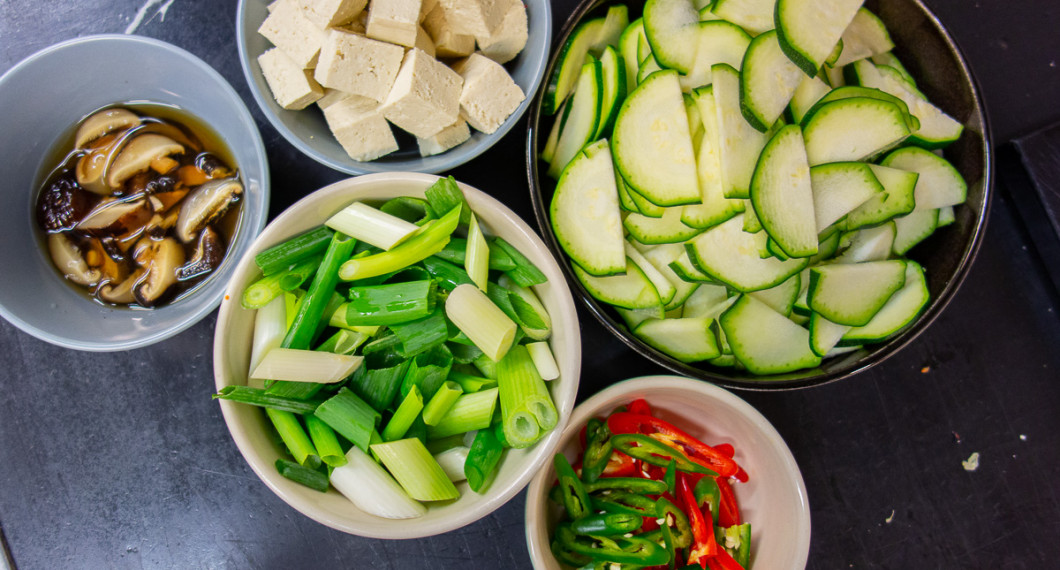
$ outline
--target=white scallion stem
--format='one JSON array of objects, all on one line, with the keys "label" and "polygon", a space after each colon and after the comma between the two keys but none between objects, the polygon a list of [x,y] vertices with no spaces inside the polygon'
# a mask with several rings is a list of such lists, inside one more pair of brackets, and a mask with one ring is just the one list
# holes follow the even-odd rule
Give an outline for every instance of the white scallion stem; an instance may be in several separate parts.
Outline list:
[{"label": "white scallion stem", "polygon": [[450,480],[455,483],[466,480],[466,476],[464,473],[464,466],[469,452],[469,448],[464,446],[457,446],[444,451],[435,455],[434,458]]},{"label": "white scallion stem", "polygon": [[489,246],[473,212],[470,217],[464,265],[469,276],[479,289],[485,292],[488,285],[489,259]]},{"label": "white scallion stem", "polygon": [[475,285],[464,284],[456,287],[450,294],[445,304],[446,315],[485,355],[494,361],[500,361],[511,347],[517,330],[517,325],[480,290]]},{"label": "white scallion stem", "polygon": [[437,501],[459,498],[459,493],[438,463],[418,438],[408,438],[400,440],[371,445],[371,451],[379,457],[380,461],[413,499],[424,501]]},{"label": "white scallion stem", "polygon": [[541,300],[532,289],[520,285],[503,273],[498,280],[498,284],[507,289],[512,293],[517,295],[525,301],[533,309],[546,325],[545,329],[531,329],[523,326],[523,331],[530,339],[541,341],[549,338],[552,331],[552,324],[550,315]]},{"label": "white scallion stem", "polygon": [[362,202],[354,202],[327,220],[325,226],[385,250],[388,250],[406,239],[419,228],[416,225],[372,207]]},{"label": "white scallion stem", "polygon": [[[261,308],[256,311],[250,363],[248,373],[256,369],[267,352],[274,348],[279,347],[286,332],[286,304],[283,295],[280,295]],[[258,381],[254,387],[262,387]]]},{"label": "white scallion stem", "polygon": [[425,506],[411,498],[388,472],[355,445],[346,454],[347,464],[333,470],[330,477],[331,484],[358,508],[367,513],[384,518],[397,519],[415,518],[424,515],[427,510]]},{"label": "white scallion stem", "polygon": [[251,374],[252,378],[260,379],[323,383],[336,383],[346,378],[356,370],[363,360],[362,356],[343,355],[326,352],[280,348],[273,348],[265,356]]},{"label": "white scallion stem", "polygon": [[533,343],[527,343],[526,347],[537,370],[543,380],[548,381],[553,380],[559,377],[559,369],[548,343],[546,342],[535,342]]}]

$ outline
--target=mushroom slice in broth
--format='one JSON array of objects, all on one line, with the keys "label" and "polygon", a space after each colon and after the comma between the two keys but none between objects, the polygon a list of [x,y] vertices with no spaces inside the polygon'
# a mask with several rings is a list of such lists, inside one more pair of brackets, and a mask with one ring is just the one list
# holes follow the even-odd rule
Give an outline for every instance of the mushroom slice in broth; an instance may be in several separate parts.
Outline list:
[{"label": "mushroom slice in broth", "polygon": [[243,186],[238,179],[233,177],[208,181],[195,189],[185,198],[182,204],[175,229],[177,237],[184,243],[191,243],[206,225],[219,218],[237,201],[243,190]]}]

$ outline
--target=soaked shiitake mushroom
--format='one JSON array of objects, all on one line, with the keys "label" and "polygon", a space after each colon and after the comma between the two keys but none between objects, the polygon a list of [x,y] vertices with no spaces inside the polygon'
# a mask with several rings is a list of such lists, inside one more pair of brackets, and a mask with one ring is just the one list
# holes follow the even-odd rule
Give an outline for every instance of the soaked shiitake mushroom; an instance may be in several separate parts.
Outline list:
[{"label": "soaked shiitake mushroom", "polygon": [[81,287],[101,303],[151,308],[179,298],[202,282],[220,266],[239,219],[243,188],[230,153],[208,127],[170,106],[136,105],[106,108],[85,118],[77,127],[71,145],[56,151],[55,166],[39,191],[36,203],[37,226],[44,237],[48,257],[67,281]]}]

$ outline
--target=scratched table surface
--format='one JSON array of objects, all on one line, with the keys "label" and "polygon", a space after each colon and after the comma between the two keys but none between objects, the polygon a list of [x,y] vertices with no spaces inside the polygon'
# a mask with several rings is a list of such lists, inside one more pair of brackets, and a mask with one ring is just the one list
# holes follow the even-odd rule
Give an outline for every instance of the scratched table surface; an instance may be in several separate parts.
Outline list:
[{"label": "scratched table surface", "polygon": [[[1056,568],[1060,557],[1060,324],[1056,291],[1045,271],[1060,261],[1042,254],[1056,249],[1056,244],[1038,245],[1034,236],[1050,236],[1043,219],[1020,215],[1020,209],[1034,212],[1036,196],[1012,152],[1005,151],[984,245],[963,287],[935,323],[916,342],[880,366],[845,381],[796,392],[741,394],[771,420],[790,446],[802,470],[809,493],[813,525],[809,568]],[[524,541],[524,493],[478,522],[448,534],[420,540],[384,541],[345,535],[303,517],[271,493],[248,468],[227,433],[218,405],[211,400],[214,313],[182,334],[151,347],[115,354],[82,353],[51,346],[0,320],[0,526],[5,553],[0,564],[23,569],[88,568],[525,568],[531,566]],[[264,119],[251,98],[237,61],[234,0],[80,0],[76,2],[0,0],[0,72],[56,41],[96,33],[137,33],[174,43],[205,59],[235,87],[255,116],[267,148],[272,172],[271,218],[308,192],[344,177],[300,155]],[[963,48],[981,84],[998,146],[1060,121],[1060,5],[1052,0],[927,0]],[[525,126],[520,126],[489,152],[451,174],[502,199],[528,220],[532,218],[524,166]],[[664,372],[627,350],[583,310],[584,362],[579,399],[628,376]],[[576,5],[573,0],[553,1],[556,31]],[[977,451],[979,468],[969,471],[961,464]],[[0,137],[5,116],[18,109],[0,109]]]}]

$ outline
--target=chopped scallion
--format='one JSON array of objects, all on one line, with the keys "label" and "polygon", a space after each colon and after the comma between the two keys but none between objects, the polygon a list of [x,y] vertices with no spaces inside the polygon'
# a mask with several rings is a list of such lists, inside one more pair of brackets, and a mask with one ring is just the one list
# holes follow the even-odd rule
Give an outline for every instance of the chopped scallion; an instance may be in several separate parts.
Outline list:
[{"label": "chopped scallion", "polygon": [[409,237],[419,228],[415,224],[377,209],[362,202],[353,202],[335,214],[325,222],[325,226],[387,251]]},{"label": "chopped scallion", "polygon": [[460,395],[446,413],[436,425],[428,427],[428,435],[430,439],[437,439],[476,430],[488,428],[491,424],[498,400],[498,388],[490,388],[478,392]]},{"label": "chopped scallion", "polygon": [[514,340],[517,327],[514,321],[510,318],[479,289],[469,285],[461,285],[453,290],[445,304],[446,314],[453,323],[472,340],[477,347],[493,360],[499,361],[511,347]]},{"label": "chopped scallion", "polygon": [[390,472],[412,499],[424,501],[438,501],[459,498],[459,492],[420,440],[415,438],[407,438],[399,440],[372,445],[371,450],[377,454],[381,462]]}]

